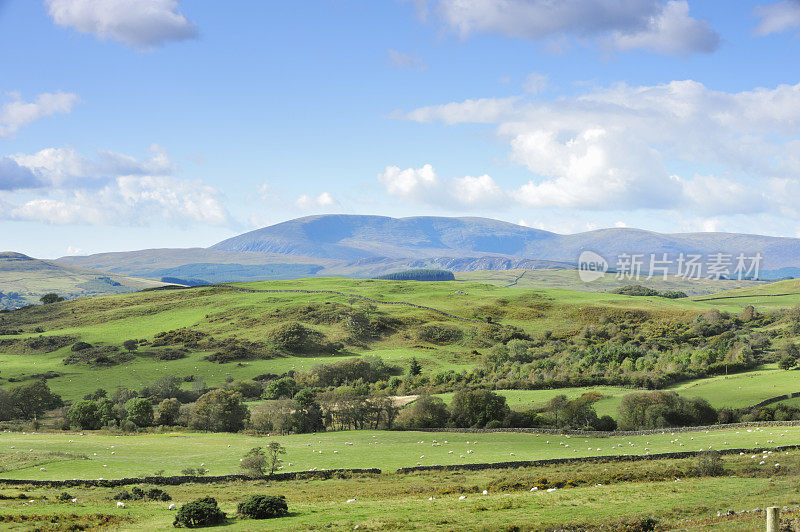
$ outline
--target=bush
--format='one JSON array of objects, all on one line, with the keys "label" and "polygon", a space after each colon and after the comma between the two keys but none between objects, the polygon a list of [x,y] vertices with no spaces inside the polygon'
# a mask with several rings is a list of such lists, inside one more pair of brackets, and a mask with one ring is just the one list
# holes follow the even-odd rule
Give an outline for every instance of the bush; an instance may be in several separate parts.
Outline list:
[{"label": "bush", "polygon": [[102,427],[101,415],[96,402],[91,400],[81,400],[72,405],[67,414],[67,418],[71,424],[75,425],[84,430],[95,430]]},{"label": "bush", "polygon": [[705,451],[697,456],[695,466],[698,475],[703,476],[720,476],[725,474],[724,463],[719,452],[711,450],[713,451]]},{"label": "bush", "polygon": [[462,336],[462,331],[458,328],[450,324],[444,323],[429,323],[418,327],[417,336],[419,340],[440,345],[446,345],[451,344],[460,340]]},{"label": "bush", "polygon": [[72,495],[67,492],[62,492],[55,498],[59,501],[63,502],[67,502],[72,500]]},{"label": "bush", "polygon": [[265,519],[281,517],[288,515],[288,506],[284,496],[254,495],[249,498],[238,505],[238,514],[244,517],[254,519]]},{"label": "bush", "polygon": [[91,348],[93,346],[92,345],[86,342],[80,341],[72,345],[71,350],[71,351],[75,352],[80,351]]},{"label": "bush", "polygon": [[182,505],[177,514],[174,521],[173,526],[178,527],[182,527],[193,528],[218,525],[224,522],[226,518],[225,513],[220,510],[215,499],[211,497],[205,497]]},{"label": "bush", "polygon": [[440,397],[422,396],[401,411],[397,419],[397,423],[405,427],[414,428],[441,428],[445,426],[449,417],[449,413],[446,406]]}]

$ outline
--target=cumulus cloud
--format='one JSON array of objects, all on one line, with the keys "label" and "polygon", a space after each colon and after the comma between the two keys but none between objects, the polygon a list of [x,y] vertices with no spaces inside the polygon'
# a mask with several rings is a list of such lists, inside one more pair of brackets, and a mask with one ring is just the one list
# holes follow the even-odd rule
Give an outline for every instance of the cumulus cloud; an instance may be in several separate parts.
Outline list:
[{"label": "cumulus cloud", "polygon": [[[539,99],[484,99],[428,107],[405,113],[404,118],[424,122],[440,121],[448,124],[471,123],[495,123],[498,136],[508,142],[511,160],[526,167],[532,174],[530,181],[505,191],[523,206],[593,210],[683,209],[706,217],[772,211],[800,217],[792,203],[800,192],[800,138],[800,85],[785,85],[739,92],[718,92],[692,80],[649,86],[631,86],[623,84],[586,90],[582,94],[546,101]],[[398,175],[395,189],[417,191],[418,197],[427,197],[417,174]],[[687,167],[716,169],[703,175],[681,175]]]},{"label": "cumulus cloud", "polygon": [[148,49],[163,45],[166,41],[190,39],[196,37],[197,32],[195,26],[180,12],[177,0],[45,0],[50,16],[58,26],[71,27],[79,32],[93,35],[102,40],[115,40],[137,49]]},{"label": "cumulus cloud", "polygon": [[392,49],[387,49],[387,55],[391,64],[396,67],[406,69],[423,70],[427,67],[420,57],[399,52]]},{"label": "cumulus cloud", "polygon": [[753,14],[760,20],[754,30],[755,35],[763,36],[800,29],[800,1],[796,0],[783,0],[770,4],[754,7]]},{"label": "cumulus cloud", "polygon": [[154,143],[150,148],[152,155],[148,159],[140,160],[128,155],[107,151],[100,151],[95,159],[91,159],[70,148],[47,148],[32,154],[15,154],[10,157],[19,164],[31,170],[43,181],[53,186],[64,187],[100,186],[117,176],[171,175],[177,169],[165,150]]},{"label": "cumulus cloud", "polygon": [[2,157],[0,160],[0,191],[10,191],[26,189],[36,189],[45,186],[45,182],[40,179],[35,173],[28,168],[20,165],[12,157]]},{"label": "cumulus cloud", "polygon": [[297,207],[305,210],[322,209],[338,205],[338,203],[329,192],[323,192],[316,196],[311,196],[307,194],[302,194],[296,198],[295,204]]},{"label": "cumulus cloud", "polygon": [[601,2],[593,0],[437,0],[434,10],[446,26],[464,38],[483,33],[535,40],[598,39],[611,43],[612,48],[620,50],[643,49],[663,54],[680,55],[711,52],[718,47],[719,38],[707,23],[690,17],[688,3],[684,0],[613,0]]},{"label": "cumulus cloud", "polygon": [[478,177],[468,176],[453,178],[449,180],[442,180],[429,163],[419,168],[412,168],[402,169],[396,166],[388,166],[383,173],[378,175],[378,179],[385,187],[387,193],[408,202],[453,208],[458,207],[484,207],[500,205],[506,197],[505,193],[489,175],[483,175]]},{"label": "cumulus cloud", "polygon": [[32,101],[24,101],[17,94],[12,94],[13,100],[4,104],[0,108],[0,138],[13,136],[20,128],[42,118],[56,114],[68,114],[79,100],[77,95],[70,93],[59,92],[55,93],[42,93]]},{"label": "cumulus cloud", "polygon": [[[154,144],[151,148],[151,157],[140,160],[132,156],[111,152],[101,152],[97,158],[90,159],[71,149],[51,148],[32,154],[17,154],[0,160],[0,190],[17,191],[17,195],[6,200],[0,216],[5,219],[37,221],[54,224],[145,225],[155,221],[169,221],[177,224],[198,223],[209,225],[227,225],[230,217],[224,205],[224,199],[218,190],[200,180],[181,179],[170,175],[176,168],[164,149]],[[24,191],[28,197],[19,194]]]},{"label": "cumulus cloud", "polygon": [[711,29],[707,22],[694,19],[689,16],[689,5],[685,0],[677,1],[673,0],[668,2],[660,12],[648,18],[646,26],[640,30],[629,32],[615,31],[611,42],[612,48],[621,51],[641,49],[664,55],[686,56],[695,53],[710,53],[718,48],[720,41],[718,34]]}]

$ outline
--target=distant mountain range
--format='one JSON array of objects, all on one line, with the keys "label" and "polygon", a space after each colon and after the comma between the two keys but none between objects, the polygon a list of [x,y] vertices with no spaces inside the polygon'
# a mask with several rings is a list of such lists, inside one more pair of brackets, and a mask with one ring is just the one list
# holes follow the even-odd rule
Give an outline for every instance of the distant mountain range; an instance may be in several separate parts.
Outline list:
[{"label": "distant mountain range", "polygon": [[521,269],[575,268],[580,253],[589,249],[605,257],[612,268],[621,254],[668,255],[674,260],[680,253],[707,256],[719,253],[735,256],[741,253],[752,256],[759,252],[763,257],[760,267],[763,279],[800,276],[800,239],[729,233],[701,233],[663,234],[631,228],[607,229],[564,235],[485,218],[416,217],[404,218],[351,215],[319,215],[295,219],[246,233],[220,242],[206,249],[159,249],[59,258],[56,263],[91,268],[126,275],[157,278],[189,279],[211,282],[263,279],[287,279],[312,276],[337,275],[367,277],[413,268],[440,268],[458,271]]},{"label": "distant mountain range", "polygon": [[101,272],[32,258],[23,254],[12,252],[0,252],[0,309],[8,309],[38,303],[41,296],[48,293],[55,293],[67,298],[130,292],[165,285],[157,281]]}]

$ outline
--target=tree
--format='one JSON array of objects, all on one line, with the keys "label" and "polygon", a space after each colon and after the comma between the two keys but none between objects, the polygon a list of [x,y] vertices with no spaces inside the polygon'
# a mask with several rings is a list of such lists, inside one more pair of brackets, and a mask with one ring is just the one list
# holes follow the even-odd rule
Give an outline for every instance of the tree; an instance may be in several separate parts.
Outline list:
[{"label": "tree", "polygon": [[411,362],[410,360],[409,374],[413,376],[417,376],[421,374],[422,370],[422,367],[415,357],[412,357]]},{"label": "tree", "polygon": [[10,389],[10,394],[17,416],[23,419],[32,419],[40,417],[46,411],[63,406],[63,402],[60,396],[53,394],[45,381],[41,380],[28,384],[15,387]]},{"label": "tree", "polygon": [[204,394],[195,403],[190,418],[190,427],[196,429],[217,432],[237,432],[243,429],[249,416],[249,412],[246,406],[242,402],[242,395],[231,390],[217,389]]},{"label": "tree", "polygon": [[796,358],[789,355],[784,355],[779,362],[779,368],[785,370],[789,370],[795,366],[797,361]]},{"label": "tree", "polygon": [[92,400],[82,400],[73,404],[68,411],[67,418],[71,424],[75,425],[84,430],[95,430],[101,428],[102,425],[101,416],[96,402]]},{"label": "tree", "polygon": [[406,407],[400,414],[398,419],[398,423],[404,426],[415,428],[440,428],[445,426],[449,417],[449,413],[446,406],[440,397],[422,396]]},{"label": "tree", "polygon": [[271,477],[276,469],[282,462],[280,455],[286,454],[286,449],[279,443],[274,441],[269,443],[266,450],[267,454],[267,464],[269,468],[269,474]]},{"label": "tree", "polygon": [[134,340],[130,339],[123,342],[123,347],[130,353],[131,353],[137,350],[139,345],[137,340]]},{"label": "tree", "polygon": [[263,477],[268,466],[267,452],[261,447],[254,447],[246,453],[240,462],[240,467],[248,476],[255,477]]},{"label": "tree", "polygon": [[294,379],[290,377],[285,377],[271,381],[264,390],[263,394],[263,398],[268,400],[287,399],[292,399],[299,389],[299,387]]},{"label": "tree", "polygon": [[65,298],[60,296],[55,293],[48,293],[39,298],[42,304],[50,304],[65,301]]},{"label": "tree", "polygon": [[127,420],[133,423],[138,427],[144,427],[151,426],[153,423],[154,416],[152,404],[148,400],[141,398],[134,398],[125,403],[125,409],[127,413]]},{"label": "tree", "polygon": [[493,421],[502,421],[510,410],[506,402],[506,398],[488,390],[472,390],[470,391],[460,391],[456,393],[450,406],[451,420],[458,427],[483,427]]},{"label": "tree", "polygon": [[158,407],[158,421],[160,425],[166,425],[168,426],[175,425],[179,417],[181,402],[174,398],[171,398],[162,400]]}]

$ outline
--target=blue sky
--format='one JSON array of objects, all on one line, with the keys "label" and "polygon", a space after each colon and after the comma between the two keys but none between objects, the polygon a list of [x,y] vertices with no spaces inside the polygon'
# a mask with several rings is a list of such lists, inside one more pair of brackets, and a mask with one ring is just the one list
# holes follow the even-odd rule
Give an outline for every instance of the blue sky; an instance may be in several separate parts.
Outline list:
[{"label": "blue sky", "polygon": [[203,247],[250,229],[313,213],[485,216],[565,233],[617,225],[669,232],[715,230],[800,237],[800,1],[600,0],[338,0],[295,2],[136,0],[0,0],[0,247],[42,257],[158,247]]}]

